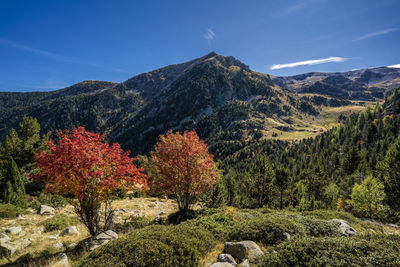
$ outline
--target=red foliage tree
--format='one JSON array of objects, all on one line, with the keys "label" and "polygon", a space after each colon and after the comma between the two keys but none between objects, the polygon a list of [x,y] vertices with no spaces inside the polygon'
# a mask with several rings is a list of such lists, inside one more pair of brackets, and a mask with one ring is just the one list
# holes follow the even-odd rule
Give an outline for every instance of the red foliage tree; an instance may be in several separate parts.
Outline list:
[{"label": "red foliage tree", "polygon": [[[58,132],[59,140],[57,144],[50,140],[48,144],[49,151],[44,151],[35,155],[36,165],[40,170],[38,174],[32,176],[35,180],[45,182],[46,191],[61,194],[66,194],[73,195],[76,199],[71,202],[75,208],[77,213],[92,235],[96,234],[101,231],[109,229],[112,224],[113,211],[111,205],[112,200],[115,199],[116,189],[126,189],[146,185],[146,179],[142,169],[137,168],[133,162],[137,159],[129,158],[129,152],[124,153],[119,144],[115,143],[111,146],[104,140],[104,136],[99,134],[86,131],[82,126],[71,131]],[[103,203],[104,208],[103,219],[100,210]]]},{"label": "red foliage tree", "polygon": [[213,160],[213,155],[209,154],[207,150],[207,146],[204,141],[200,140],[196,132],[194,130],[181,134],[178,132],[173,134],[170,130],[166,135],[161,135],[154,149],[151,153],[151,157],[153,165],[150,171],[152,187],[161,193],[172,195],[176,198],[180,211],[188,211],[195,202],[199,194],[211,189],[214,184],[220,179],[221,174]]}]

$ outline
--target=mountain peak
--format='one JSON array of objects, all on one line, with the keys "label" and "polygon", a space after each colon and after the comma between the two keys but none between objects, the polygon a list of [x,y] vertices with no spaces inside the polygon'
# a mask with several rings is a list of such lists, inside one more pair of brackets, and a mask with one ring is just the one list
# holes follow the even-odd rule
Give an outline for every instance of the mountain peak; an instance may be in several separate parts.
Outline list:
[{"label": "mountain peak", "polygon": [[246,71],[250,72],[250,70],[249,66],[243,63],[239,60],[232,56],[224,56],[216,53],[216,52],[213,51],[200,58],[200,60],[204,62],[207,61],[212,61],[217,62],[225,67],[236,66],[241,68],[245,70]]}]

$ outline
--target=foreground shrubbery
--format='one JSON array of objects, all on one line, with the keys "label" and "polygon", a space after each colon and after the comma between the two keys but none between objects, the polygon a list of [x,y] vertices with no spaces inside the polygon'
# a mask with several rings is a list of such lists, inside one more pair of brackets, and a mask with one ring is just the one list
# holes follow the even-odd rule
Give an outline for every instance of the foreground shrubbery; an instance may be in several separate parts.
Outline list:
[{"label": "foreground shrubbery", "polygon": [[267,212],[260,210],[252,210],[236,212],[231,212],[227,211],[217,211],[213,214],[198,215],[198,218],[184,222],[186,224],[204,228],[210,230],[218,239],[231,241],[238,240],[250,240],[262,243],[266,245],[272,245],[287,238],[284,233],[300,236],[306,235],[319,236],[333,236],[338,235],[338,226],[336,222],[315,218],[302,216],[291,212]]},{"label": "foreground shrubbery", "polygon": [[16,217],[24,211],[24,209],[19,207],[12,204],[4,204],[0,203],[0,218],[14,218]]},{"label": "foreground shrubbery", "polygon": [[282,243],[265,255],[258,266],[400,266],[400,236],[396,235],[371,235],[369,236],[362,236],[349,238],[343,237],[319,238],[311,237],[307,237]]},{"label": "foreground shrubbery", "polygon": [[[359,230],[372,230],[379,233],[376,225],[364,222],[345,212],[329,211],[319,211],[305,212],[301,214],[288,211],[272,211],[263,209],[253,210],[237,210],[233,208],[225,209],[207,209],[194,212],[178,225],[169,225],[147,226],[143,228],[134,230],[126,236],[116,240],[94,251],[82,260],[78,266],[198,266],[199,260],[219,242],[247,240],[251,240],[269,247],[274,246],[259,263],[263,266],[308,266],[331,265],[337,266],[356,265],[388,265],[399,262],[400,238],[397,234],[392,236],[380,235],[357,237],[339,237],[338,224],[330,219],[337,218],[346,220]],[[169,218],[183,218],[175,214]],[[292,238],[286,242],[288,233]],[[142,227],[140,219],[138,227]]]},{"label": "foreground shrubbery", "polygon": [[149,266],[197,266],[201,257],[215,245],[215,240],[212,234],[205,229],[191,226],[177,225],[179,226],[149,226],[141,229],[135,230],[126,236],[109,243],[102,247],[94,251],[81,261],[78,266],[94,266],[98,267],[105,266]]}]

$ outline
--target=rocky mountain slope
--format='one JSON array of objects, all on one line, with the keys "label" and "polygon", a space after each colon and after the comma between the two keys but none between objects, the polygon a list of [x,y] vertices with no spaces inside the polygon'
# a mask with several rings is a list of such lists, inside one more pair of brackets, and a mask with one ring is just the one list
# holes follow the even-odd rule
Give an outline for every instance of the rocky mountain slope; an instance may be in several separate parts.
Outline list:
[{"label": "rocky mountain slope", "polygon": [[[202,138],[210,142],[221,140],[248,140],[273,137],[290,139],[301,138],[326,130],[326,126],[337,119],[336,115],[331,117],[328,123],[325,116],[337,111],[326,111],[326,107],[337,107],[348,106],[348,113],[358,109],[360,105],[354,108],[354,103],[348,100],[378,100],[399,81],[400,71],[386,68],[363,70],[340,74],[313,73],[288,77],[274,77],[253,71],[246,65],[232,57],[224,57],[213,52],[202,57],[184,63],[168,66],[135,76],[122,83],[116,83],[96,81],[85,81],[63,89],[50,92],[12,93],[0,93],[0,138],[4,138],[11,127],[16,127],[24,115],[36,117],[41,125],[44,132],[61,130],[82,125],[90,130],[105,133],[110,141],[119,141],[127,149],[131,149],[135,153],[146,153],[155,142],[158,135],[170,129],[181,130],[196,128]],[[305,95],[298,93],[315,93]]]},{"label": "rocky mountain slope", "polygon": [[296,92],[303,93],[317,93],[346,99],[357,100],[381,100],[391,90],[400,86],[400,69],[398,68],[378,67],[380,68],[370,68],[338,73],[328,73],[314,72],[292,76],[282,77],[272,77],[273,82],[285,89]]}]

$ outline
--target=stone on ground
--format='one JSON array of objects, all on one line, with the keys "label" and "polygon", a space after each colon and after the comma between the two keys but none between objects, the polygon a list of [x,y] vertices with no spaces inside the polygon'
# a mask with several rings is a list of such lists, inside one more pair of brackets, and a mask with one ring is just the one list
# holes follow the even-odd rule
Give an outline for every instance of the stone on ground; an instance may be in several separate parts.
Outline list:
[{"label": "stone on ground", "polygon": [[355,235],[358,235],[358,232],[348,224],[345,220],[339,219],[332,219],[332,221],[339,223],[339,231],[342,236],[346,236],[347,237]]},{"label": "stone on ground", "polygon": [[219,254],[217,258],[218,260],[218,262],[227,262],[235,266],[237,265],[237,264],[235,260],[232,256],[233,255],[222,253],[224,254]]},{"label": "stone on ground", "polygon": [[254,262],[255,260],[256,259],[264,255],[264,254],[260,248],[255,242],[251,241],[241,241],[239,242],[225,242],[224,248],[224,252],[230,254],[236,259],[240,261],[240,260],[248,258],[250,262]]},{"label": "stone on ground", "polygon": [[55,209],[52,207],[45,205],[42,204],[39,209],[38,213],[41,215],[54,215],[55,213]]}]

